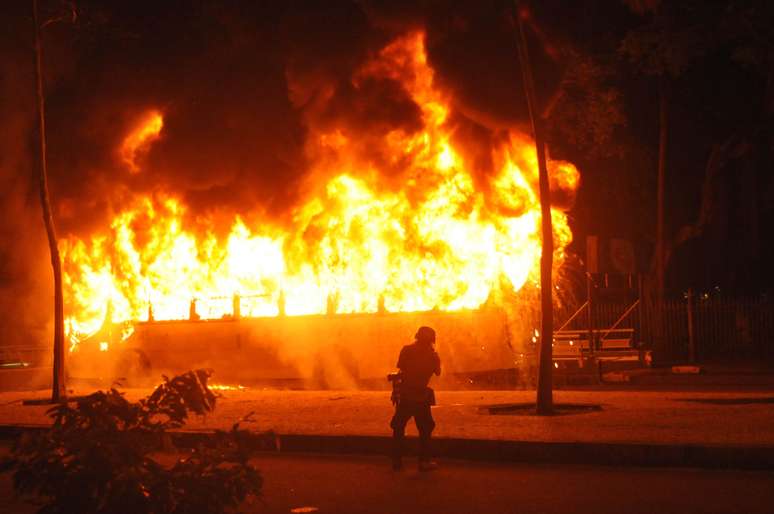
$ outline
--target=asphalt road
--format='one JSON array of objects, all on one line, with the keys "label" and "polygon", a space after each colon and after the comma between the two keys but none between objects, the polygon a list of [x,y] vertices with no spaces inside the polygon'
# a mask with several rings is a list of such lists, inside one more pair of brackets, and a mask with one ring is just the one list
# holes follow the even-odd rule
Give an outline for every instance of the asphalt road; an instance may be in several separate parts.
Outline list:
[{"label": "asphalt road", "polygon": [[[440,469],[429,474],[415,471],[413,461],[407,461],[405,471],[393,473],[384,457],[278,456],[268,455],[256,459],[265,479],[264,498],[245,506],[244,512],[269,513],[310,512],[343,514],[352,513],[424,513],[459,514],[486,513],[582,513],[605,514],[731,513],[750,514],[774,512],[774,472],[755,472],[563,466],[507,465],[442,461]],[[0,511],[27,513],[35,510],[13,500],[10,477],[4,475],[0,480]]]},{"label": "asphalt road", "polygon": [[320,457],[279,457],[262,459],[260,464],[266,479],[265,501],[268,512],[291,512],[292,508],[315,507],[322,513],[486,513],[628,513],[774,513],[774,473],[756,472],[520,465],[501,465],[463,462],[441,462],[440,470],[430,473],[419,473],[414,468],[414,462],[407,462],[406,470],[396,473],[390,470],[384,458]]},{"label": "asphalt road", "polygon": [[317,507],[320,513],[486,513],[628,513],[774,513],[774,473],[721,471],[483,464],[464,462],[441,462],[440,470],[430,473],[418,473],[412,460],[403,472],[393,472],[385,459],[341,457],[284,457],[262,459],[260,463],[266,478],[265,502],[268,512],[288,512],[297,507]]}]

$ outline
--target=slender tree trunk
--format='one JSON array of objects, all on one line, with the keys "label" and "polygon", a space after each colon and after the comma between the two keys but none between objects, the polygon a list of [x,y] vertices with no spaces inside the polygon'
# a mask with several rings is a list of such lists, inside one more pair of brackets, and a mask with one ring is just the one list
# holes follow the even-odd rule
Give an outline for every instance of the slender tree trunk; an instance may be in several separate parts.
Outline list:
[{"label": "slender tree trunk", "polygon": [[769,70],[767,74],[767,78],[766,87],[764,95],[763,110],[765,117],[770,117],[774,116],[774,47],[769,46],[768,54]]},{"label": "slender tree trunk", "polygon": [[64,330],[63,307],[62,276],[60,255],[58,250],[56,233],[52,217],[48,191],[47,176],[45,113],[42,72],[42,53],[40,31],[40,24],[38,15],[37,0],[33,0],[33,17],[35,33],[35,72],[36,80],[39,156],[39,191],[43,217],[47,235],[54,278],[54,343],[52,397],[53,402],[62,401],[66,396],[66,391],[64,377]]},{"label": "slender tree trunk", "polygon": [[665,250],[664,217],[665,173],[668,138],[668,103],[667,78],[663,73],[659,78],[659,143],[657,189],[656,247],[655,254],[656,273],[654,331],[656,337],[655,346],[657,353],[663,353],[665,346],[663,324],[663,308],[665,284]]},{"label": "slender tree trunk", "polygon": [[516,12],[519,34],[517,41],[524,85],[534,136],[538,161],[542,230],[542,250],[540,268],[541,306],[541,324],[537,389],[537,415],[547,415],[553,413],[552,384],[553,367],[552,356],[553,326],[552,281],[553,251],[553,236],[550,203],[550,192],[545,151],[545,143],[542,130],[542,121],[538,110],[533,78],[523,20],[525,13],[517,0]]}]

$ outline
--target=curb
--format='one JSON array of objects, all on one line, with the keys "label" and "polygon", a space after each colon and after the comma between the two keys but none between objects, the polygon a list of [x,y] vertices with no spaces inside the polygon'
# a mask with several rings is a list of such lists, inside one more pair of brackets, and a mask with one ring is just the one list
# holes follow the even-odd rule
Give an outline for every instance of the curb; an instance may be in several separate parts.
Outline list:
[{"label": "curb", "polygon": [[[654,467],[693,467],[697,468],[769,470],[774,469],[774,446],[729,446],[610,443],[550,442],[439,438],[433,440],[434,454],[439,457],[464,460],[506,463],[535,463]],[[391,448],[391,438],[376,436],[345,436],[283,435],[279,437],[281,452],[289,452],[376,455],[388,455]],[[407,437],[407,451],[415,455],[419,446],[416,438]]]},{"label": "curb", "polygon": [[[526,463],[651,467],[684,467],[714,469],[774,470],[774,446],[744,446],[677,444],[552,442],[438,438],[433,440],[434,455],[441,458],[502,463]],[[392,438],[384,436],[350,436],[249,433],[245,442],[255,452],[304,453],[355,455],[389,455],[392,445]],[[172,433],[172,440],[178,447],[190,447],[210,441],[215,432],[180,431]],[[12,440],[25,433],[46,430],[45,426],[0,425],[0,440]],[[418,447],[417,437],[406,437],[407,454],[416,455]]]}]

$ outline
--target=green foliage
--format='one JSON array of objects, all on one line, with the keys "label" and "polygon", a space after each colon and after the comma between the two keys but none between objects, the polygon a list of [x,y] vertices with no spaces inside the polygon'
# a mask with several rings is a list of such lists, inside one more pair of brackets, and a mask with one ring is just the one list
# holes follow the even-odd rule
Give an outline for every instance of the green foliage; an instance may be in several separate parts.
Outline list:
[{"label": "green foliage", "polygon": [[695,60],[706,52],[706,42],[700,26],[692,26],[675,28],[664,22],[660,18],[655,22],[628,33],[622,42],[619,51],[622,56],[626,58],[638,69],[646,75],[668,75],[672,77],[677,77]]},{"label": "green foliage", "polygon": [[566,64],[566,70],[558,92],[551,104],[546,121],[552,143],[558,143],[571,146],[589,158],[609,157],[622,154],[622,149],[615,142],[615,132],[626,126],[627,122],[624,111],[621,93],[613,83],[614,67],[576,49],[564,49],[563,60]]},{"label": "green foliage", "polygon": [[48,431],[23,437],[4,466],[6,470],[14,470],[14,486],[17,493],[42,502],[40,514],[102,514],[220,513],[235,511],[246,498],[260,494],[263,481],[259,471],[249,464],[244,432],[237,423],[229,432],[217,432],[210,446],[202,445],[186,452],[177,451],[174,463],[171,456],[159,453],[159,448],[171,446],[169,430],[183,427],[190,413],[202,415],[215,409],[216,395],[207,388],[208,371],[197,369],[164,381],[150,396],[137,402],[129,402],[118,390],[101,391],[52,408],[48,412],[54,423]]},{"label": "green foliage", "polygon": [[644,16],[645,22],[638,27],[628,32],[620,44],[619,54],[644,75],[679,77],[691,66],[709,54],[728,37],[728,25],[733,19],[729,10],[723,8],[722,4],[695,0],[688,0],[680,2],[643,2],[636,0],[625,1],[634,12]]}]

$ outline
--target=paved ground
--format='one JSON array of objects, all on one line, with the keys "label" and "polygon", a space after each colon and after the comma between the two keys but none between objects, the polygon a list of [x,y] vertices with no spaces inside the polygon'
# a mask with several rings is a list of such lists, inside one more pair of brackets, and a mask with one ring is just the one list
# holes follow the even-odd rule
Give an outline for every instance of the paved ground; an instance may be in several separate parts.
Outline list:
[{"label": "paved ground", "polygon": [[[774,472],[756,472],[617,468],[606,467],[502,465],[442,461],[440,470],[432,473],[419,473],[411,468],[399,473],[391,472],[384,458],[309,456],[262,456],[255,460],[265,479],[263,500],[246,506],[245,512],[270,513],[310,512],[346,514],[436,512],[445,514],[496,513],[537,513],[650,514],[657,512],[746,514],[771,513],[774,502]],[[10,477],[3,475],[0,479],[0,508],[4,512],[30,513],[35,511],[12,498]]]},{"label": "paved ground", "polygon": [[[528,415],[491,415],[481,413],[481,407],[534,401],[534,391],[441,391],[437,393],[438,404],[433,410],[437,425],[437,437],[523,441],[635,443],[774,446],[774,392],[758,391],[726,392],[598,391],[556,391],[554,398],[559,403],[600,405],[602,410],[547,417]],[[388,392],[247,390],[223,391],[215,413],[205,418],[192,420],[188,429],[227,428],[246,414],[254,411],[256,422],[248,426],[256,430],[272,429],[283,434],[348,435],[389,435],[388,423],[392,410]],[[0,393],[0,424],[46,424],[45,406],[21,406],[22,398],[46,397],[47,391],[34,393]],[[147,394],[149,390],[128,389],[126,394],[133,399]]]}]

